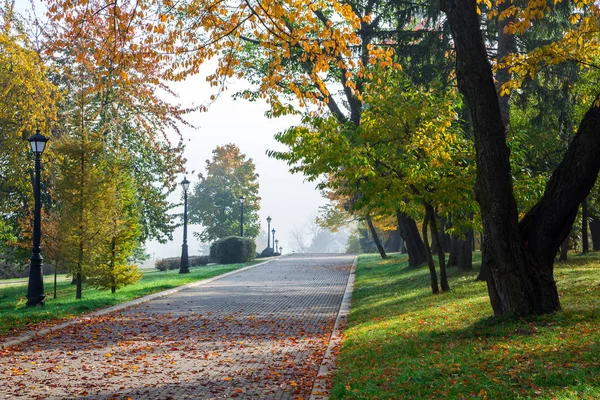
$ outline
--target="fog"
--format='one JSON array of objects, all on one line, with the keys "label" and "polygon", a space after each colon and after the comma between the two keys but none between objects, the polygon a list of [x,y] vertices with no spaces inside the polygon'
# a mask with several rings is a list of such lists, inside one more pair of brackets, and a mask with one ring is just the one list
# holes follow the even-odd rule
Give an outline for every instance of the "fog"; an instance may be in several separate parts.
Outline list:
[{"label": "fog", "polygon": [[[276,229],[276,236],[284,253],[301,250],[292,232],[299,227],[303,228],[311,225],[320,205],[327,203],[316,188],[316,182],[306,182],[302,175],[289,173],[285,163],[268,157],[265,153],[268,150],[282,150],[286,148],[274,140],[273,135],[301,121],[299,116],[287,116],[279,118],[269,119],[263,114],[268,110],[267,102],[250,102],[246,100],[233,100],[230,95],[246,86],[242,80],[228,85],[228,90],[211,103],[207,112],[198,112],[188,115],[187,120],[198,129],[181,127],[186,147],[184,155],[187,160],[188,180],[194,185],[198,171],[204,172],[205,161],[212,156],[211,152],[216,146],[234,142],[245,155],[254,161],[259,178],[261,204],[260,217],[262,230],[267,230],[266,217],[272,216],[271,228]],[[197,76],[170,86],[181,96],[176,100],[184,107],[202,104],[206,105],[215,89],[209,88],[202,77]],[[153,241],[147,244],[147,253],[156,258],[172,257],[180,255],[183,232],[182,227],[174,231],[173,241],[163,244]],[[194,238],[192,233],[200,231],[200,226],[188,225],[188,241],[190,254],[198,254],[202,245]],[[179,202],[183,193],[180,188],[168,198],[174,202]],[[173,209],[173,213],[182,213],[184,208]],[[258,251],[262,249],[263,242],[259,239]]]}]

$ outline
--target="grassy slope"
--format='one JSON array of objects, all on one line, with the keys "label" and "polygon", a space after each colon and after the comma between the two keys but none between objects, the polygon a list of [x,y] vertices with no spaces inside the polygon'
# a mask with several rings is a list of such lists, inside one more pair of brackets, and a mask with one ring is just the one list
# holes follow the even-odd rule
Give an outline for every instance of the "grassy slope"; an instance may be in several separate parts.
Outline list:
[{"label": "grassy slope", "polygon": [[75,300],[75,286],[70,284],[70,280],[59,279],[57,287],[57,299],[53,299],[53,277],[44,276],[46,299],[46,307],[25,308],[26,296],[27,283],[0,286],[0,335],[24,328],[31,324],[68,318],[94,310],[121,303],[150,294],[225,273],[261,261],[254,261],[249,263],[241,264],[221,265],[191,268],[191,273],[180,275],[177,270],[161,272],[157,271],[144,272],[141,280],[134,285],[127,286],[117,291],[114,295],[107,291],[102,291],[84,286],[83,299],[79,301]]},{"label": "grassy slope", "polygon": [[332,399],[475,398],[503,399],[536,397],[549,399],[600,398],[600,259],[597,254],[586,257],[572,256],[568,263],[557,263],[555,270],[563,311],[555,315],[512,321],[493,319],[485,283],[475,282],[476,272],[466,273],[451,269],[449,281],[453,292],[431,296],[426,268],[408,270],[405,255],[395,255],[387,261],[373,255],[360,256],[349,321],[339,360],[339,369],[334,382]]}]

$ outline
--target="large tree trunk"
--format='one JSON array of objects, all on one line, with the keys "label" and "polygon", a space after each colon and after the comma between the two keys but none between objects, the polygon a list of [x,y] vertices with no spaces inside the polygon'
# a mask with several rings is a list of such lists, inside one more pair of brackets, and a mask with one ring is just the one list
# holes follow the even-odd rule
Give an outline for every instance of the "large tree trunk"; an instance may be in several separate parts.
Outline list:
[{"label": "large tree trunk", "polygon": [[508,149],[505,138],[505,131],[493,77],[480,27],[475,0],[442,0],[441,7],[447,16],[456,49],[458,85],[469,107],[474,128],[477,162],[476,198],[480,205],[483,226],[486,237],[486,249],[489,254],[491,265],[487,282],[492,307],[496,315],[526,315],[550,313],[560,309],[558,293],[553,277],[553,263],[557,250],[570,231],[580,204],[593,186],[600,169],[600,128],[600,108],[592,106],[585,116],[562,161],[549,180],[542,198],[519,224],[516,204],[513,192]]},{"label": "large tree trunk", "polygon": [[396,211],[400,233],[405,242],[409,258],[409,267],[416,267],[426,262],[427,258],[424,243],[419,233],[415,220],[399,210]]},{"label": "large tree trunk", "polygon": [[365,220],[366,220],[371,233],[373,239],[380,254],[383,259],[387,259],[387,255],[382,245],[376,230],[372,222],[370,215],[366,215]]},{"label": "large tree trunk", "polygon": [[589,252],[588,233],[588,220],[589,216],[588,214],[587,199],[584,199],[582,203],[582,253],[585,253],[584,254]]},{"label": "large tree trunk", "polygon": [[428,235],[427,233],[429,218],[429,214],[426,211],[422,226],[422,230],[423,238],[430,275],[430,282],[433,294],[438,294],[439,290],[436,270],[430,246],[429,245]]},{"label": "large tree trunk", "polygon": [[446,292],[450,290],[450,289],[447,277],[446,267],[445,254],[443,250],[438,228],[437,225],[437,217],[435,212],[432,206],[428,204],[425,204],[426,212],[430,215],[428,220],[431,224],[430,229],[432,237],[432,247],[436,252],[438,256],[438,260],[440,271],[440,283],[442,292]]},{"label": "large tree trunk", "polygon": [[592,247],[593,251],[600,251],[600,219],[596,216],[592,216],[590,220],[589,225],[591,233],[592,243]]}]

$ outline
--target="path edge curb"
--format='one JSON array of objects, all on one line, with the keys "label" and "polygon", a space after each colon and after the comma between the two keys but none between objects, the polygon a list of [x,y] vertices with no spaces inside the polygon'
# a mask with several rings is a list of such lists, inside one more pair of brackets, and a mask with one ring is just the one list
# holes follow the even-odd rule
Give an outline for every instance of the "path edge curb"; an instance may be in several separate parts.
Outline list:
[{"label": "path edge curb", "polygon": [[44,336],[53,332],[87,321],[92,318],[123,310],[135,306],[149,302],[156,299],[162,298],[186,289],[210,283],[223,278],[260,266],[267,264],[278,259],[277,257],[269,260],[232,271],[206,279],[190,283],[170,289],[141,297],[137,299],[106,308],[95,311],[54,326],[48,327],[32,333],[27,333],[12,339],[7,340],[0,343],[0,350],[4,350],[24,343],[37,337]]},{"label": "path edge curb", "polygon": [[325,400],[329,399],[330,389],[327,388],[327,384],[331,375],[336,371],[336,358],[332,353],[334,348],[340,345],[343,337],[343,328],[346,324],[351,305],[352,295],[355,281],[358,256],[356,256],[353,262],[346,287],[338,313],[329,341],[329,343],[324,355],[312,388],[309,400]]}]

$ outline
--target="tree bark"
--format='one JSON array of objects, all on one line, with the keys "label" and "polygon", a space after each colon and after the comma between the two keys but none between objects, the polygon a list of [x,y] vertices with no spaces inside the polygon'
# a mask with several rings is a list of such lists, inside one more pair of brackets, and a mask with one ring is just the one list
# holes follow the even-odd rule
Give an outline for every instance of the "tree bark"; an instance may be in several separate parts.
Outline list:
[{"label": "tree bark", "polygon": [[430,282],[433,294],[438,294],[439,292],[438,282],[437,278],[437,274],[433,260],[433,258],[427,234],[428,225],[429,217],[429,213],[426,212],[423,222],[422,227],[423,240],[426,252],[427,262],[429,268],[430,276]]},{"label": "tree bark", "polygon": [[589,253],[588,230],[588,220],[589,218],[587,202],[587,198],[582,201],[582,253]]},{"label": "tree bark", "polygon": [[560,250],[560,255],[559,260],[562,261],[567,261],[568,259],[569,241],[569,237],[567,237],[563,242],[561,245]]},{"label": "tree bark", "polygon": [[430,230],[432,238],[432,246],[434,250],[437,254],[440,271],[440,284],[442,292],[446,292],[450,290],[447,276],[445,256],[439,234],[439,231],[437,225],[437,217],[435,212],[432,206],[428,204],[425,204],[426,213],[429,213]]},{"label": "tree bark", "polygon": [[373,239],[380,254],[383,259],[387,259],[387,255],[382,245],[378,235],[374,226],[371,218],[368,214],[365,218],[367,222],[369,228]]},{"label": "tree bark", "polygon": [[458,258],[457,263],[458,267],[462,270],[472,270],[473,266],[472,261],[472,243],[474,234],[472,229],[470,229],[465,232],[465,238],[459,240],[458,247]]},{"label": "tree bark", "polygon": [[459,249],[460,243],[459,245],[460,238],[456,235],[451,235],[451,243],[448,264],[449,267],[457,266],[458,264],[458,255]]},{"label": "tree bark", "polygon": [[459,87],[469,107],[474,127],[477,163],[476,198],[480,205],[483,226],[486,237],[486,251],[489,255],[491,266],[487,283],[492,307],[496,315],[526,315],[552,313],[561,308],[558,293],[553,277],[553,263],[557,250],[568,234],[576,216],[578,207],[593,186],[600,169],[600,128],[600,108],[592,106],[585,116],[562,161],[552,175],[540,200],[519,223],[516,204],[513,192],[508,149],[504,135],[505,131],[493,77],[480,27],[475,0],[442,0],[441,6],[447,17],[452,32],[457,58],[457,79]]},{"label": "tree bark", "polygon": [[451,217],[443,218],[438,218],[440,229],[439,235],[443,251],[447,253],[451,251],[452,242],[451,235],[445,232],[446,230],[452,227],[452,222]]},{"label": "tree bark", "polygon": [[409,267],[416,267],[426,262],[427,258],[425,246],[423,241],[419,233],[415,220],[398,209],[396,212],[400,233],[405,242],[409,258]]},{"label": "tree bark", "polygon": [[390,233],[386,241],[385,240],[384,249],[388,252],[398,252],[400,251],[402,239],[399,231],[399,227],[397,229],[391,232]]},{"label": "tree bark", "polygon": [[591,233],[592,245],[592,250],[595,251],[600,251],[600,219],[596,216],[592,216],[590,220],[589,225]]}]

